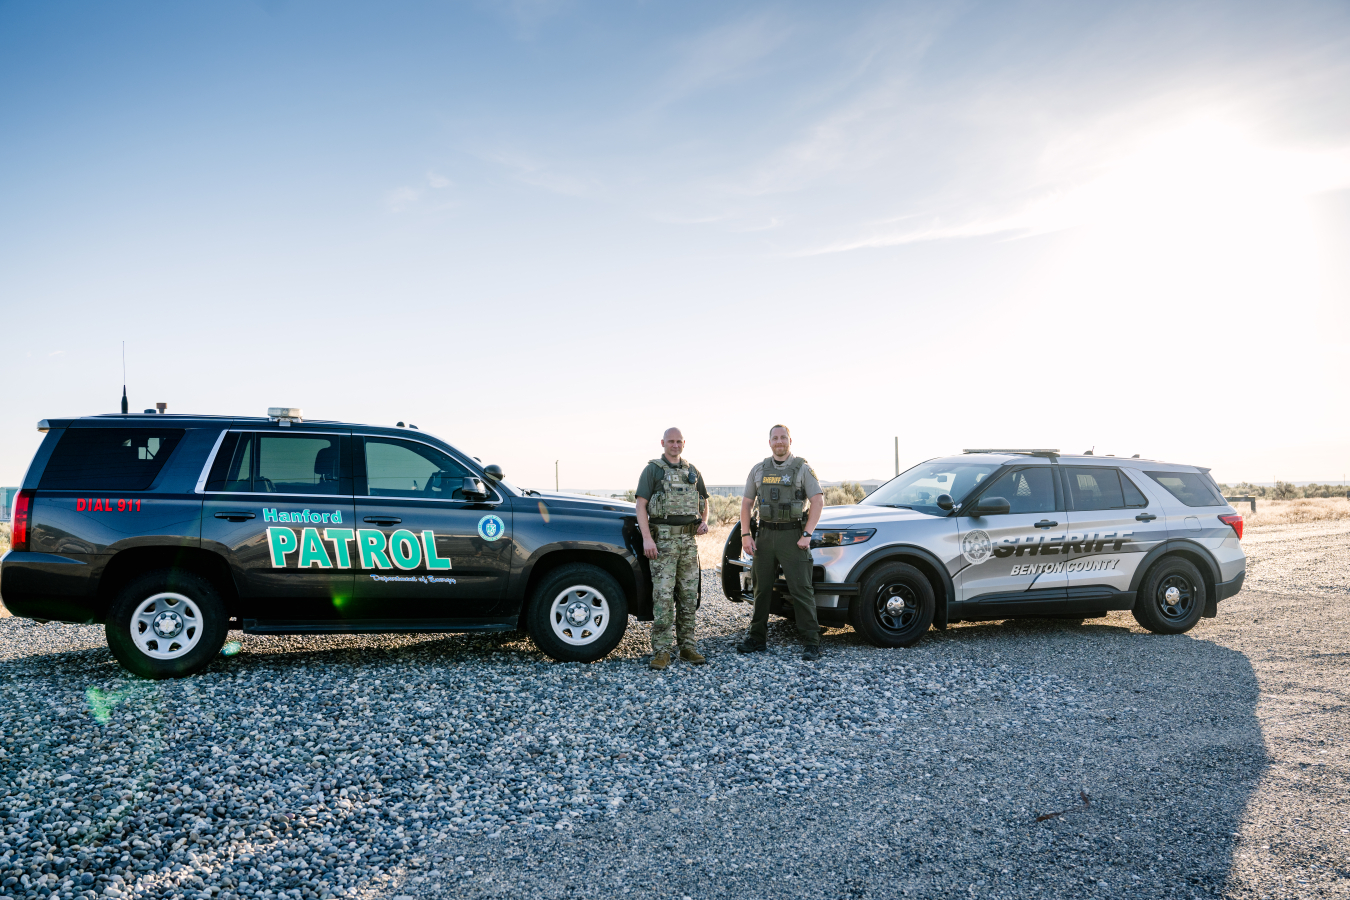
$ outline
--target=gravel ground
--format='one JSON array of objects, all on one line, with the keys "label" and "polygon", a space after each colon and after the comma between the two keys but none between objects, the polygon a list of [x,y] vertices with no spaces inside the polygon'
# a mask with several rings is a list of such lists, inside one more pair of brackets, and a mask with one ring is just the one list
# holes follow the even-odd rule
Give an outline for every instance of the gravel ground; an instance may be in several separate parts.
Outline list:
[{"label": "gravel ground", "polygon": [[828,633],[822,663],[802,664],[785,622],[771,627],[772,653],[740,658],[731,649],[749,608],[723,600],[708,570],[701,626],[710,666],[645,669],[647,627],[635,625],[611,658],[590,666],[552,664],[514,636],[237,637],[245,649],[189,681],[148,683],[125,677],[105,648],[101,629],[0,620],[0,835],[0,896],[217,897],[613,897],[632,893],[679,897],[1082,897],[1342,897],[1350,892],[1350,754],[1346,748],[1350,615],[1345,611],[1350,523],[1250,535],[1251,586],[1186,636],[1152,637],[1122,613],[1084,623],[1016,621],[955,626],[909,650],[876,650],[845,629]]}]

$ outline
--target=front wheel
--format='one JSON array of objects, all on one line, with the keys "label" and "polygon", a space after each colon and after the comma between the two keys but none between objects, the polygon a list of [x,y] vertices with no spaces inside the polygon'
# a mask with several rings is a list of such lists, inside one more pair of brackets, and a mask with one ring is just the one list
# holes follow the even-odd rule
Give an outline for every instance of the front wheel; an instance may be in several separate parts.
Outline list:
[{"label": "front wheel", "polygon": [[626,629],[628,615],[626,598],[618,582],[601,568],[590,564],[572,563],[561,567],[545,576],[533,592],[527,614],[527,628],[536,645],[549,657],[560,662],[592,662],[603,658],[618,645]]},{"label": "front wheel", "polygon": [[1188,631],[1196,625],[1203,613],[1206,597],[1205,585],[1199,571],[1191,562],[1179,557],[1166,557],[1158,562],[1148,573],[1132,611],[1137,623],[1155,634],[1179,634]]},{"label": "front wheel", "polygon": [[227,632],[227,616],[218,592],[210,581],[194,573],[177,570],[159,570],[139,576],[119,592],[111,607],[105,628],[109,648],[122,666],[142,678],[160,679],[190,676],[206,668],[222,648]]},{"label": "front wheel", "polygon": [[932,586],[919,570],[905,563],[888,563],[871,572],[864,581],[851,616],[853,626],[873,645],[885,647],[906,647],[915,643],[926,633],[934,618],[937,603]]}]

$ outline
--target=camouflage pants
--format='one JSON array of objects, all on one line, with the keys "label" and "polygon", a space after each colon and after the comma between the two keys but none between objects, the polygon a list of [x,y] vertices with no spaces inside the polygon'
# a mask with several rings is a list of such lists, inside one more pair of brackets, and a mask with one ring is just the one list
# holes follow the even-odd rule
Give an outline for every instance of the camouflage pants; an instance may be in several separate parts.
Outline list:
[{"label": "camouflage pants", "polygon": [[675,648],[671,633],[673,625],[680,648],[696,649],[695,622],[700,574],[700,568],[696,541],[693,535],[677,535],[670,537],[656,539],[658,557],[649,563],[653,585],[653,604],[652,645],[654,653]]}]

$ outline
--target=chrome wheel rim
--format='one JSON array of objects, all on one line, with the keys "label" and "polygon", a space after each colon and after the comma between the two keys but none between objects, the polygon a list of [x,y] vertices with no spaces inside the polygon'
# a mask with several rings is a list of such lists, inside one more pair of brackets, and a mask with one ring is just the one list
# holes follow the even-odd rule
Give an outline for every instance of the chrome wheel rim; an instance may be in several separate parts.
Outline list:
[{"label": "chrome wheel rim", "polygon": [[199,643],[203,629],[203,616],[197,604],[187,596],[170,591],[156,594],[141,602],[131,617],[130,630],[132,641],[142,653],[153,659],[168,660],[180,658],[193,650]]},{"label": "chrome wheel rim", "polygon": [[1159,610],[1163,617],[1170,621],[1182,620],[1190,615],[1194,604],[1194,591],[1189,581],[1183,575],[1173,574],[1163,579],[1157,590],[1157,601]]},{"label": "chrome wheel rim", "polygon": [[891,632],[902,632],[913,626],[919,615],[919,596],[911,586],[905,583],[895,583],[882,586],[876,598],[875,605],[877,619],[883,628]]},{"label": "chrome wheel rim", "polygon": [[551,605],[549,620],[556,637],[565,643],[574,646],[588,645],[600,639],[609,626],[610,610],[607,600],[601,592],[590,586],[581,585],[567,588],[556,596]]}]

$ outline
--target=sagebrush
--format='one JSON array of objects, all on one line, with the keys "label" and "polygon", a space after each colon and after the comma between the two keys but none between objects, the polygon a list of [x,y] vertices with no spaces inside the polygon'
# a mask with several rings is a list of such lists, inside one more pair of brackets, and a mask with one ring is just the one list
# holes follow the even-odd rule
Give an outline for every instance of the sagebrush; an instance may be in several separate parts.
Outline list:
[{"label": "sagebrush", "polygon": [[1314,499],[1321,498],[1346,497],[1347,488],[1343,485],[1313,483],[1301,486],[1277,480],[1274,485],[1256,485],[1245,482],[1233,485],[1219,484],[1220,491],[1226,496],[1250,496],[1263,499],[1276,500]]}]

